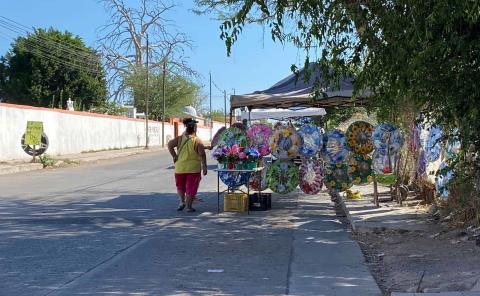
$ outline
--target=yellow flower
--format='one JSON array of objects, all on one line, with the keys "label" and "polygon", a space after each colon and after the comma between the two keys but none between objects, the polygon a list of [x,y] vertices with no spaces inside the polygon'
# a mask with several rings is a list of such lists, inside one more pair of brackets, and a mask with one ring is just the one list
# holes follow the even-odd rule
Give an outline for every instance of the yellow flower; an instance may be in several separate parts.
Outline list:
[{"label": "yellow flower", "polygon": [[363,159],[367,161],[368,159],[369,161],[369,156],[368,155],[364,155],[363,158]]},{"label": "yellow flower", "polygon": [[348,187],[347,183],[343,182],[341,185],[342,189],[347,189]]},{"label": "yellow flower", "polygon": [[356,171],[356,168],[354,166],[350,166],[348,169],[348,173],[352,173]]},{"label": "yellow flower", "polygon": [[331,186],[332,188],[336,186],[336,182],[334,181],[332,181],[328,184],[330,184],[330,188]]},{"label": "yellow flower", "polygon": [[342,164],[341,163],[337,163],[336,166],[337,168],[341,168]]},{"label": "yellow flower", "polygon": [[276,150],[277,148],[277,144],[275,143],[273,143],[270,145],[272,150]]},{"label": "yellow flower", "polygon": [[360,177],[356,177],[353,182],[353,183],[357,185],[361,183],[361,178]]},{"label": "yellow flower", "polygon": [[369,175],[368,177],[367,175],[367,180],[368,182],[372,182],[373,180],[373,176]]},{"label": "yellow flower", "polygon": [[284,129],[283,132],[282,131],[284,137],[289,137],[290,135],[291,134],[289,129]]},{"label": "yellow flower", "polygon": [[366,126],[365,123],[361,122],[363,123],[360,123],[359,127],[360,125],[360,129],[365,130]]},{"label": "yellow flower", "polygon": [[358,130],[358,127],[355,125],[352,126],[352,130],[355,134]]}]

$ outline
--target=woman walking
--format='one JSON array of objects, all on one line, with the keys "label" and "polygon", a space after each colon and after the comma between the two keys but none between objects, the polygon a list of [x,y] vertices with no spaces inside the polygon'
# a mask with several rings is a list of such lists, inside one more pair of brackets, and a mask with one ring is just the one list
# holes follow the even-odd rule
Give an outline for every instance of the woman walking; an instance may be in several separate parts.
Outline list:
[{"label": "woman walking", "polygon": [[168,142],[168,148],[175,164],[175,178],[177,190],[180,201],[177,211],[181,211],[187,206],[187,212],[195,212],[195,209],[192,207],[193,201],[197,193],[199,187],[202,171],[204,176],[207,175],[207,164],[204,144],[202,142],[196,135],[197,129],[197,121],[191,118],[182,120],[186,131],[181,135]]}]

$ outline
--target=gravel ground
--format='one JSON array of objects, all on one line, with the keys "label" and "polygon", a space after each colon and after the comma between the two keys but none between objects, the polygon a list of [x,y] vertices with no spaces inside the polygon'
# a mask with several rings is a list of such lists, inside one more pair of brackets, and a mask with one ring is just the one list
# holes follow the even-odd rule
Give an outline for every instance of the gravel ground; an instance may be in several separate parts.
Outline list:
[{"label": "gravel ground", "polygon": [[365,256],[370,269],[385,296],[392,292],[430,292],[469,291],[480,279],[480,237],[472,229],[462,230],[456,229],[452,230],[437,224],[431,224],[431,229],[427,231],[385,230],[378,229],[372,232],[353,235],[359,243]]}]

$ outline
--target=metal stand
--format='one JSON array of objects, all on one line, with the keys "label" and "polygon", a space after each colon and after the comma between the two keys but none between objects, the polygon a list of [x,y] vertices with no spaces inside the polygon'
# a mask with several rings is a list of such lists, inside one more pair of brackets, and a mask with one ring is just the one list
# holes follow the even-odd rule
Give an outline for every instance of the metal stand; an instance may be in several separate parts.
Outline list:
[{"label": "metal stand", "polygon": [[[245,192],[235,187],[227,186],[227,189],[222,191],[220,189],[220,172],[240,173],[244,173],[248,174],[247,180],[249,180],[253,172],[254,173],[260,172],[260,184],[258,192],[259,192],[259,198],[261,198],[261,193],[262,191],[261,186],[262,176],[261,172],[265,167],[257,167],[259,168],[249,169],[250,170],[244,169],[237,170],[235,169],[214,169],[215,172],[217,172],[217,215],[220,211],[220,197],[221,193],[230,193],[235,191],[239,191],[245,193]],[[247,210],[248,216],[250,211],[249,209],[250,205],[250,186],[249,181],[247,181],[246,187],[247,189]]]}]

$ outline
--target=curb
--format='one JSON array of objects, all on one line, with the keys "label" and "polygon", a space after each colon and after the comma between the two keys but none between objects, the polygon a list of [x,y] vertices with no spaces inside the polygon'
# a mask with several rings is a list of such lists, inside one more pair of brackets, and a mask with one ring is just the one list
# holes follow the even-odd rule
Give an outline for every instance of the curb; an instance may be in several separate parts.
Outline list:
[{"label": "curb", "polygon": [[19,164],[13,165],[0,166],[0,175],[5,175],[18,173],[31,171],[44,169],[43,168],[43,164],[39,163],[23,163]]},{"label": "curb", "polygon": [[[61,161],[69,160],[77,163],[75,165],[81,164],[96,163],[101,161],[106,160],[121,158],[142,154],[158,152],[166,150],[166,148],[152,148],[145,150],[139,147],[132,151],[127,151],[130,149],[114,150],[116,152],[109,154],[97,154],[105,151],[92,152],[84,154],[84,157],[78,157],[76,158],[71,156],[77,156],[80,154],[70,155],[62,155],[55,158],[56,160]],[[0,175],[6,175],[45,169],[44,168],[42,163],[17,163],[15,164],[0,165]],[[48,169],[63,168],[68,167],[73,165],[66,164],[68,165],[55,166],[47,167]]]},{"label": "curb", "polygon": [[349,211],[345,204],[343,197],[338,193],[332,193],[332,197],[334,198],[335,202],[341,209],[343,213],[346,217],[349,223],[351,229],[353,233],[357,233],[357,227],[354,222]]},{"label": "curb", "polygon": [[393,296],[480,296],[480,292],[448,292],[430,293],[408,293],[398,292],[394,292],[390,295]]}]

